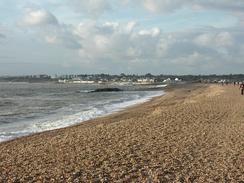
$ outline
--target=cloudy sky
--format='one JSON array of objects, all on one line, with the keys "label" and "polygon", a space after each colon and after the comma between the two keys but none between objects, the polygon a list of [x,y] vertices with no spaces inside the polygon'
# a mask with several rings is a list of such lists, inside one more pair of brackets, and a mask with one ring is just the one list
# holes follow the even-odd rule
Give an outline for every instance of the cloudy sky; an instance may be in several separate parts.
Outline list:
[{"label": "cloudy sky", "polygon": [[201,74],[244,73],[244,0],[119,0],[1,0],[0,5],[0,75],[43,74],[41,73],[54,74],[99,73],[130,73],[141,74],[145,73],[162,74]]}]

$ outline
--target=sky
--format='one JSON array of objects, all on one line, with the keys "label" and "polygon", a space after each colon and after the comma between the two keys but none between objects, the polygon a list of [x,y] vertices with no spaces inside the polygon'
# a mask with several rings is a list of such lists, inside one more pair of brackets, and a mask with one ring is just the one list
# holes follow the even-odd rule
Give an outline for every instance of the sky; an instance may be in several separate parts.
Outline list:
[{"label": "sky", "polygon": [[238,0],[119,0],[0,0],[0,75],[57,74],[88,74],[101,73],[118,74],[122,73],[133,74],[143,74],[147,73],[158,74],[231,74],[244,73],[244,0]]}]

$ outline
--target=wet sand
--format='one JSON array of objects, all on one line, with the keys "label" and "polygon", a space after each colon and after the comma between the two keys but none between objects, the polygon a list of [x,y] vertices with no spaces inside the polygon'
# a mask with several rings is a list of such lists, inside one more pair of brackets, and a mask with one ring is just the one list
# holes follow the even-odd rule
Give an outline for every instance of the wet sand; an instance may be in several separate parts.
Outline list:
[{"label": "wet sand", "polygon": [[206,85],[190,85],[168,90],[167,95],[155,98],[151,101],[116,114],[82,123],[78,125],[62,129],[55,130],[17,139],[7,142],[0,143],[0,182],[222,182],[244,182],[244,96],[241,96],[238,87],[230,86]]}]

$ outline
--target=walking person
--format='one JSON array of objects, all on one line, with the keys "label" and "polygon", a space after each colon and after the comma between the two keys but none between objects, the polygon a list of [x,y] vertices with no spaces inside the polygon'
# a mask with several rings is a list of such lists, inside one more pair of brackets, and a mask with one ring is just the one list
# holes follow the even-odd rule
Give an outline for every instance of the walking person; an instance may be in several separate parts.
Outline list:
[{"label": "walking person", "polygon": [[241,93],[242,96],[244,93],[244,84],[243,81],[240,85]]}]

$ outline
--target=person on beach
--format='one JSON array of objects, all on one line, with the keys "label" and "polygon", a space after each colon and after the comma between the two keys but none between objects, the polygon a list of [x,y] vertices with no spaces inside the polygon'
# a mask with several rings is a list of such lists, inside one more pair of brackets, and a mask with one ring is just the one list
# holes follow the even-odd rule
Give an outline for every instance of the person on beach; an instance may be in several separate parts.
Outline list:
[{"label": "person on beach", "polygon": [[240,85],[241,93],[242,96],[244,92],[244,84],[243,81]]}]

